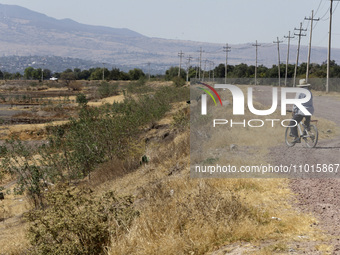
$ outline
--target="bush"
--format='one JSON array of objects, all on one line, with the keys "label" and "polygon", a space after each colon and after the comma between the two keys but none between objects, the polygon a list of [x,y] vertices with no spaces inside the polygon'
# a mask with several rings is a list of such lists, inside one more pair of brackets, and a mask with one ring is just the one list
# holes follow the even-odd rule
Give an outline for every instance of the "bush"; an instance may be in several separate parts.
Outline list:
[{"label": "bush", "polygon": [[[138,98],[127,98],[121,103],[116,103],[93,108],[89,107],[80,107],[79,112],[79,118],[70,120],[66,126],[49,128],[49,144],[42,146],[35,151],[18,141],[11,141],[6,144],[8,150],[2,163],[5,170],[18,178],[17,185],[18,191],[27,193],[37,207],[44,207],[44,183],[49,182],[54,183],[78,180],[87,177],[91,180],[91,173],[100,164],[113,159],[123,160],[132,155],[141,156],[136,151],[139,135],[142,131],[144,126],[159,120],[165,113],[171,109],[171,103],[181,101],[187,101],[189,97],[189,88],[162,87],[152,95],[143,95]],[[176,117],[174,121],[177,128],[185,128],[186,115]],[[78,95],[78,103],[82,102],[84,96]],[[11,162],[12,158],[21,158],[21,161]],[[35,157],[38,153],[40,158]]]},{"label": "bush", "polygon": [[172,80],[175,87],[183,87],[186,83],[184,79],[180,77],[174,77]]},{"label": "bush", "polygon": [[0,144],[0,156],[5,156],[7,152],[7,150],[6,146],[1,146]]},{"label": "bush", "polygon": [[76,99],[76,103],[78,103],[80,105],[85,105],[89,102],[88,101],[86,97],[87,96],[81,93],[77,95]]},{"label": "bush", "polygon": [[59,191],[50,193],[47,197],[47,210],[32,210],[24,216],[29,223],[28,234],[33,248],[32,254],[105,254],[106,247],[110,244],[112,236],[118,236],[126,231],[135,217],[138,216],[138,212],[133,209],[133,200],[131,196],[120,197],[116,197],[113,192],[108,192],[99,198],[95,198],[90,189],[77,190],[69,188],[65,191],[65,187],[61,187]]},{"label": "bush", "polygon": [[36,208],[43,206],[43,201],[44,177],[44,171],[37,161],[33,157],[36,152],[32,147],[26,146],[20,141],[10,140],[6,142],[7,149],[5,156],[1,163],[3,171],[9,173],[17,178],[17,184],[14,190],[15,193],[20,194],[24,193],[26,191],[29,198]]},{"label": "bush", "polygon": [[110,84],[107,82],[102,82],[98,88],[98,91],[97,89],[100,98],[103,98],[115,95],[118,95],[118,84]]},{"label": "bush", "polygon": [[68,85],[69,89],[71,89],[73,91],[81,91],[83,87],[84,86],[80,83],[76,81],[72,81],[69,83],[69,87]]},{"label": "bush", "polygon": [[173,117],[173,120],[171,124],[172,124],[173,128],[179,129],[181,131],[189,127],[190,123],[190,117],[189,108],[186,108],[182,110],[177,112]]}]

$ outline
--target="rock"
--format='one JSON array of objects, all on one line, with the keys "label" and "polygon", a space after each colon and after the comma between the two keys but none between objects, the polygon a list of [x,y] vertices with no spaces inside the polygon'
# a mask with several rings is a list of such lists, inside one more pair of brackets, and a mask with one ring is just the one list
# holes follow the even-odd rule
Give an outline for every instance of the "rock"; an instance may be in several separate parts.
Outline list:
[{"label": "rock", "polygon": [[329,129],[328,128],[327,133],[332,133],[332,131],[333,130]]},{"label": "rock", "polygon": [[279,221],[281,221],[281,219],[277,217],[271,217],[271,219]]},{"label": "rock", "polygon": [[230,150],[236,150],[237,149],[237,145],[233,144],[230,145]]}]

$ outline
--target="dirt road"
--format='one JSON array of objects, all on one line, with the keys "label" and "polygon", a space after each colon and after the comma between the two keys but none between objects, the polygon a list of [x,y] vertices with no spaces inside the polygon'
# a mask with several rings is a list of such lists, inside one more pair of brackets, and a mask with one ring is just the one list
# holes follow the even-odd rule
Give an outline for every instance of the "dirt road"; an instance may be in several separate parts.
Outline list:
[{"label": "dirt road", "polygon": [[[331,178],[315,179],[306,178],[302,179],[291,179],[291,187],[293,192],[297,194],[298,204],[302,211],[310,212],[319,220],[321,228],[333,236],[333,240],[329,241],[328,245],[333,245],[334,249],[333,254],[340,254],[340,179]],[[322,164],[340,164],[340,136],[333,139],[319,141],[316,148],[311,149],[303,147],[299,144],[291,148],[287,147],[284,143],[284,135],[282,135],[282,145],[272,148],[268,156],[271,164],[307,164],[311,165]],[[340,101],[338,98],[329,96],[314,96],[314,104],[315,112],[313,118],[321,117],[333,121],[340,127]],[[269,97],[272,87],[259,86],[254,89],[255,100],[265,105],[271,105],[271,97]]]}]

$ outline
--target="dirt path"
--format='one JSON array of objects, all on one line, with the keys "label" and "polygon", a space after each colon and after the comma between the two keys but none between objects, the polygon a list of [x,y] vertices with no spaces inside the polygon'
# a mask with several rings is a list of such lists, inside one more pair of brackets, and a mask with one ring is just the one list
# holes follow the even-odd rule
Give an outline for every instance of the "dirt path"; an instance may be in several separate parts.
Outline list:
[{"label": "dirt path", "polygon": [[[332,179],[300,179],[291,179],[291,187],[294,193],[297,194],[298,205],[303,211],[310,212],[320,221],[320,227],[331,235],[333,239],[326,244],[333,245],[334,250],[332,254],[340,254],[340,179],[330,178]],[[325,140],[320,141],[315,149],[304,148],[300,145],[290,148],[286,147],[283,140],[282,145],[272,148],[268,156],[272,164],[307,164],[311,165],[322,164],[340,164],[340,136],[333,139]],[[340,101],[337,97],[323,96],[314,96],[315,118],[320,117],[333,121],[340,127]],[[254,93],[256,100],[265,105],[271,105],[271,98],[266,95],[270,95],[271,87],[262,86],[255,88]]]}]

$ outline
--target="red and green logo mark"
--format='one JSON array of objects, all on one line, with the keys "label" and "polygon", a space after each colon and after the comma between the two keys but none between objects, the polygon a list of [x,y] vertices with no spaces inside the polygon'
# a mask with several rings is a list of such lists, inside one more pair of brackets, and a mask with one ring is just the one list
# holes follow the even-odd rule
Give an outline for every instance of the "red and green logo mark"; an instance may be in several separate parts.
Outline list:
[{"label": "red and green logo mark", "polygon": [[[208,88],[212,91],[214,92],[214,93],[217,97],[218,98],[221,105],[222,107],[222,102],[220,97],[216,90],[214,88],[207,84],[200,82],[198,83]],[[212,94],[211,93],[211,92],[206,89],[202,88],[201,89],[200,87],[198,88],[202,90],[212,98],[215,104],[216,105],[217,105],[216,101]]]}]

